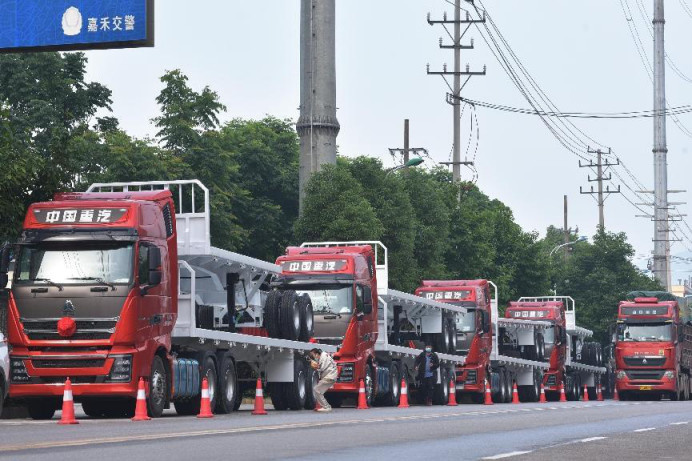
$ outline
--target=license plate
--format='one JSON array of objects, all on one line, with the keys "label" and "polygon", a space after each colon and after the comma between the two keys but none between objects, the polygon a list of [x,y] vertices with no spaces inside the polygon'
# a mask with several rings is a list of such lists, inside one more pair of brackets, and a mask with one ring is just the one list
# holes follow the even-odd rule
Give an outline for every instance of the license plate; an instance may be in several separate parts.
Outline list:
[{"label": "license plate", "polygon": [[652,386],[648,385],[644,385],[639,387],[639,390],[644,391],[650,391],[652,390]]}]

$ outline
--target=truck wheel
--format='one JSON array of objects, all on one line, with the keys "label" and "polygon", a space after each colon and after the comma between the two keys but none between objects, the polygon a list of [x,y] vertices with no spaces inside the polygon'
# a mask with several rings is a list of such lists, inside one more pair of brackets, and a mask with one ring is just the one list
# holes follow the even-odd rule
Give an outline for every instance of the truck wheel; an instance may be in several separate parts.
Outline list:
[{"label": "truck wheel", "polygon": [[299,297],[298,306],[300,311],[301,323],[300,333],[298,339],[305,342],[309,341],[314,335],[314,320],[312,303],[309,295],[305,294]]},{"label": "truck wheel", "polygon": [[401,387],[401,378],[399,368],[397,363],[392,363],[389,368],[389,389],[387,393],[381,401],[382,404],[388,406],[395,406],[399,404],[400,395]]},{"label": "truck wheel", "polygon": [[33,399],[27,402],[27,407],[29,415],[32,419],[37,420],[47,420],[52,419],[56,411],[57,407],[57,402],[52,399]]},{"label": "truck wheel", "polygon": [[290,340],[298,340],[301,329],[301,316],[298,304],[298,296],[294,290],[288,290],[283,293],[280,312],[281,326],[281,334],[282,338]]},{"label": "truck wheel", "polygon": [[218,391],[217,396],[216,411],[221,414],[227,414],[233,411],[238,395],[237,377],[234,362],[230,356],[224,356],[221,360],[221,364],[219,368],[218,381]]},{"label": "truck wheel", "polygon": [[151,372],[149,379],[149,396],[147,400],[147,408],[150,417],[155,418],[159,417],[162,415],[167,399],[168,380],[166,370],[160,356],[156,355],[152,363]]},{"label": "truck wheel", "polygon": [[372,366],[368,364],[366,366],[364,382],[365,392],[366,396],[366,400],[368,407],[372,407],[375,394],[375,389],[374,374],[372,368]]},{"label": "truck wheel", "polygon": [[294,358],[294,373],[293,382],[289,383],[284,383],[285,398],[288,408],[292,410],[299,410],[304,408],[305,406],[307,395],[307,387],[308,389],[307,378],[306,361],[299,358]]},{"label": "truck wheel", "polygon": [[504,371],[505,377],[505,385],[506,391],[505,395],[506,395],[504,403],[511,403],[511,402],[513,398],[513,381],[512,376],[509,370],[505,369]]},{"label": "truck wheel", "polygon": [[433,403],[436,405],[446,405],[448,402],[450,389],[449,386],[449,382],[450,380],[448,370],[447,368],[440,368],[440,378],[441,382],[435,385],[433,395]]},{"label": "truck wheel", "polygon": [[87,416],[91,418],[100,418],[104,417],[106,412],[105,405],[100,402],[92,401],[85,401],[81,403],[82,409]]},{"label": "truck wheel", "polygon": [[314,393],[314,387],[318,384],[319,380],[318,373],[310,367],[306,367],[307,373],[307,385],[306,392],[305,409],[311,410],[316,407],[316,399]]},{"label": "truck wheel", "polygon": [[490,373],[490,379],[491,391],[492,399],[494,403],[502,403],[503,400],[504,386],[501,372],[497,370]]},{"label": "truck wheel", "polygon": [[329,404],[334,408],[341,408],[343,403],[343,400],[344,396],[340,394],[326,392],[325,397]]},{"label": "truck wheel", "polygon": [[272,290],[268,295],[265,302],[264,311],[264,325],[267,331],[268,336],[274,338],[280,338],[280,320],[279,316],[282,294],[279,290]]},{"label": "truck wheel", "polygon": [[267,384],[267,385],[274,409],[278,411],[283,411],[289,408],[285,399],[285,394],[284,383],[276,383],[272,382]]},{"label": "truck wheel", "polygon": [[443,322],[442,327],[442,332],[440,333],[431,334],[433,341],[433,345],[436,352],[441,353],[446,353],[449,349],[449,343],[450,341],[447,327],[446,326],[446,322]]},{"label": "truck wheel", "polygon": [[538,344],[539,342],[537,361],[545,361],[546,357],[545,356],[545,339],[543,334],[539,332],[538,337]]}]

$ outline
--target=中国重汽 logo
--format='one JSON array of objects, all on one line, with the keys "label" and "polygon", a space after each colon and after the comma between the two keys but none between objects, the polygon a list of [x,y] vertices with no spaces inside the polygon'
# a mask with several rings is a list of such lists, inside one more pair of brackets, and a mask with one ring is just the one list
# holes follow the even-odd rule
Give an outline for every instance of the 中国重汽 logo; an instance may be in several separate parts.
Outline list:
[{"label": "\u4e2d\u56fd\u91cd\u6c7d logo", "polygon": [[81,12],[80,13],[79,9],[73,6],[68,8],[63,15],[62,20],[62,26],[64,34],[68,36],[73,36],[78,35],[81,31],[83,23]]}]

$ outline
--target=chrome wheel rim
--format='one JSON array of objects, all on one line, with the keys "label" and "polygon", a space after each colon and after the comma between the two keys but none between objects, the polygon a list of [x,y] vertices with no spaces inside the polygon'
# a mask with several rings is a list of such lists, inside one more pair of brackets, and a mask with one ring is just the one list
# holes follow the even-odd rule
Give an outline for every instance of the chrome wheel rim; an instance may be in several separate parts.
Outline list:
[{"label": "chrome wheel rim", "polygon": [[150,388],[150,398],[155,405],[159,406],[163,404],[165,397],[165,378],[159,371],[155,371],[151,377]]},{"label": "chrome wheel rim", "polygon": [[229,402],[233,402],[235,395],[235,384],[232,374],[228,369],[225,374],[226,390],[225,388],[226,400]]}]

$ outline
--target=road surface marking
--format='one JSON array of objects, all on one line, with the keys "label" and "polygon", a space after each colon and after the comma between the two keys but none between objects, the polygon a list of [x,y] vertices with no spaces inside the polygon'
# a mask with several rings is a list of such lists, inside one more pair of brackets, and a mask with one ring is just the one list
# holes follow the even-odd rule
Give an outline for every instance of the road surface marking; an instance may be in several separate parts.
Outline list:
[{"label": "road surface marking", "polygon": [[597,437],[591,437],[579,440],[578,442],[586,443],[587,442],[597,441],[606,439],[608,437],[599,436],[595,436]]},{"label": "road surface marking", "polygon": [[688,423],[688,421],[684,421],[682,422],[675,422],[669,424],[671,425],[687,425]]},{"label": "road surface marking", "polygon": [[532,452],[530,451],[513,451],[515,452],[510,452],[482,458],[484,460],[491,460],[502,459],[517,456],[527,454]]},{"label": "road surface marking", "polygon": [[655,427],[652,427],[648,428],[643,428],[632,431],[636,433],[640,432],[644,432],[656,430],[656,428]]}]

